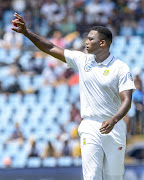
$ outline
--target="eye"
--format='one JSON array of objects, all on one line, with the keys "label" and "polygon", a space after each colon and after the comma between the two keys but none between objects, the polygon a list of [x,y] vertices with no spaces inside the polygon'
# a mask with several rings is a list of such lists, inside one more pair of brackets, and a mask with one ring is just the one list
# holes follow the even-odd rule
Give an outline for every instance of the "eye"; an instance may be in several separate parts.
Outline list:
[{"label": "eye", "polygon": [[88,37],[88,41],[89,39],[90,41],[94,39],[90,37]]}]

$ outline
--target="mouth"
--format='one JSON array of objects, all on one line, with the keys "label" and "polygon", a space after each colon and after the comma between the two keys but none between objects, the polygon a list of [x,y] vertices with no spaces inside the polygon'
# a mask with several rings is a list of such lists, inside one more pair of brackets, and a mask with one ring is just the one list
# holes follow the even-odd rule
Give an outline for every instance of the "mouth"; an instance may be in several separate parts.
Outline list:
[{"label": "mouth", "polygon": [[85,46],[85,49],[88,50],[90,48],[87,46]]}]

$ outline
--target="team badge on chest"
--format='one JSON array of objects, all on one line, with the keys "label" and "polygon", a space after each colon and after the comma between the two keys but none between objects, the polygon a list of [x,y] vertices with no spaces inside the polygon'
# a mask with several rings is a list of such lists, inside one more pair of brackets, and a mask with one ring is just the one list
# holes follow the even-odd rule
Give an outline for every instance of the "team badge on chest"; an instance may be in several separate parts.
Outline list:
[{"label": "team badge on chest", "polygon": [[104,70],[103,76],[104,75],[105,76],[109,75],[109,70],[108,69]]},{"label": "team badge on chest", "polygon": [[87,63],[84,68],[85,71],[88,72],[92,70],[92,64],[91,63]]}]

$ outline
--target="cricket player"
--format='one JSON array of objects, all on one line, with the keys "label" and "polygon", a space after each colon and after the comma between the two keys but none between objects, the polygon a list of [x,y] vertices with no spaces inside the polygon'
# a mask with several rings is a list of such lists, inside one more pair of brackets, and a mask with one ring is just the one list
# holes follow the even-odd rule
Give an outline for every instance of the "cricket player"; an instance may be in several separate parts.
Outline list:
[{"label": "cricket player", "polygon": [[112,40],[112,34],[110,30],[101,26],[94,27],[88,34],[85,47],[88,53],[86,54],[79,51],[73,51],[57,47],[49,41],[33,33],[28,30],[22,17],[15,12],[14,17],[18,19],[15,23],[19,27],[11,29],[24,35],[32,41],[40,50],[62,61],[79,72],[80,97],[81,105],[81,116],[83,119],[78,129],[81,143],[82,162],[83,174],[84,180],[102,180],[102,175],[105,180],[123,180],[124,168],[124,159],[126,144],[126,125],[123,118],[131,107],[132,92],[135,88],[132,76],[129,67],[123,62],[112,55],[109,50]]}]

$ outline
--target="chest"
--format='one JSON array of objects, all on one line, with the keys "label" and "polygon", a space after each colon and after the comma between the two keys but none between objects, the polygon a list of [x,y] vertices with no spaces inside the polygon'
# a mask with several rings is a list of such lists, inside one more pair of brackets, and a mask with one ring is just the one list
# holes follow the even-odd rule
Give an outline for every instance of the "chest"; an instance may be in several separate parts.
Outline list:
[{"label": "chest", "polygon": [[85,85],[94,86],[98,86],[104,89],[106,88],[107,90],[107,88],[116,87],[118,86],[118,78],[117,71],[111,66],[98,66],[94,64],[91,63],[91,64],[86,65],[82,67],[80,75],[80,79]]}]

